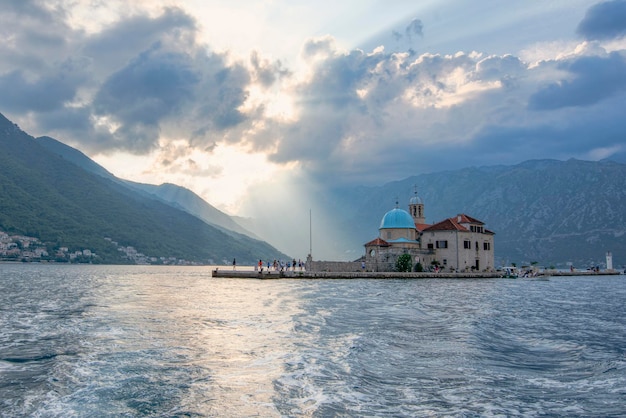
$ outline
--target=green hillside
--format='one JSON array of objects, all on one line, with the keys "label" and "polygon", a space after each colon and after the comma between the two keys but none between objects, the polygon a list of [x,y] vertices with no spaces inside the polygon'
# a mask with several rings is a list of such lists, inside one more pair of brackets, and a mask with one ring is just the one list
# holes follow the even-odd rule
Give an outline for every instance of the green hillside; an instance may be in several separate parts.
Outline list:
[{"label": "green hillside", "polygon": [[71,250],[89,249],[98,253],[104,262],[125,262],[117,248],[104,238],[109,238],[123,246],[131,246],[148,256],[171,257],[205,263],[212,262],[217,263],[237,257],[240,262],[253,262],[260,259],[287,258],[268,244],[242,236],[232,236],[210,226],[188,213],[140,195],[116,183],[86,171],[47,150],[0,114],[0,229],[12,234],[21,234],[34,237],[54,248],[67,247]]},{"label": "green hillside", "polygon": [[37,143],[57,155],[90,172],[106,178],[124,186],[148,198],[158,200],[170,206],[183,210],[229,234],[233,233],[255,238],[254,234],[246,230],[234,221],[230,216],[214,207],[190,190],[174,184],[168,183],[157,185],[139,183],[117,178],[111,173],[78,150],[50,137],[43,136],[36,138]]}]

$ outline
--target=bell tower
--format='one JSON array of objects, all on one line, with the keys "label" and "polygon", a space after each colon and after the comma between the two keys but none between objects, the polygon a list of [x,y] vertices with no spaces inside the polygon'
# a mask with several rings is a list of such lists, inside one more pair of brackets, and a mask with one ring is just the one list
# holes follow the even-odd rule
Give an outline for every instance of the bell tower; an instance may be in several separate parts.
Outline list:
[{"label": "bell tower", "polygon": [[409,201],[409,212],[413,219],[416,225],[419,224],[425,224],[424,205],[422,201],[419,197],[417,193],[417,186],[415,186],[414,191],[414,195]]}]

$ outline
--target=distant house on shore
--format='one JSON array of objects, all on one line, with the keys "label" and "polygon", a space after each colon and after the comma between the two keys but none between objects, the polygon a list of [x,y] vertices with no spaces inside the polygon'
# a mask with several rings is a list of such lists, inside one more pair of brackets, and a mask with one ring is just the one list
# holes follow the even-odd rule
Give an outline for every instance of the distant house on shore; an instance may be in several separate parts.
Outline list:
[{"label": "distant house on shore", "polygon": [[494,232],[487,230],[483,222],[465,214],[460,214],[431,225],[425,223],[424,202],[416,195],[409,200],[409,211],[401,210],[396,202],[396,207],[386,213],[381,220],[378,237],[365,244],[365,269],[371,271],[394,271],[397,260],[403,254],[410,254],[413,267],[419,264],[425,269],[437,268],[446,271],[468,272],[490,271],[494,269]]}]

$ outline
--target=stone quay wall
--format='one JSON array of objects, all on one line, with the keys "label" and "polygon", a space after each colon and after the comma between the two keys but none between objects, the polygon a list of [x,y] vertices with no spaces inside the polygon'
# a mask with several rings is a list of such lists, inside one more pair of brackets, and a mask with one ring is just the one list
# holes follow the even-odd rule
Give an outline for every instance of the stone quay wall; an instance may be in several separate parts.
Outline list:
[{"label": "stone quay wall", "polygon": [[359,272],[363,271],[361,262],[352,262],[330,261],[307,261],[306,266],[306,270],[310,272]]},{"label": "stone quay wall", "polygon": [[395,263],[387,262],[366,262],[364,269],[361,261],[346,262],[338,261],[312,261],[308,260],[306,264],[306,270],[312,272],[371,272],[393,272],[395,269]]}]

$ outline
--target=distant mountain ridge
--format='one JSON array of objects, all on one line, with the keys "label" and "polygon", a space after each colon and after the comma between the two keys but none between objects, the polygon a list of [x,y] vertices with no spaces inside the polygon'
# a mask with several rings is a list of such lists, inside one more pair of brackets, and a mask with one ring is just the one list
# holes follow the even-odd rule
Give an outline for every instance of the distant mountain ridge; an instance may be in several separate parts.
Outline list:
[{"label": "distant mountain ridge", "polygon": [[[567,161],[549,160],[528,161],[512,166],[471,167],[450,171],[418,175],[376,187],[347,187],[333,190],[317,197],[327,213],[333,216],[340,239],[323,243],[332,254],[346,254],[354,259],[362,255],[364,243],[374,238],[382,216],[398,202],[404,209],[417,186],[418,194],[424,202],[427,222],[433,223],[463,212],[486,223],[486,227],[495,232],[495,261],[500,264],[537,262],[543,265],[567,266],[568,261],[579,267],[603,264],[606,251],[613,251],[615,266],[626,265],[626,165],[615,161],[606,160],[595,162],[571,159]],[[187,189],[172,184],[148,185],[118,179],[79,151],[48,137],[41,137],[35,142],[63,159],[124,189],[122,194],[154,200],[194,215],[237,241],[247,241],[249,236],[264,236],[280,247],[281,234],[261,228],[272,223],[269,219],[234,219],[215,208]],[[7,120],[0,120],[0,137],[22,132]],[[2,225],[2,208],[0,204],[0,229]],[[10,161],[3,164],[4,169],[14,163]],[[3,157],[12,155],[10,149]],[[0,171],[0,187],[3,181]]]},{"label": "distant mountain ridge", "polygon": [[228,233],[234,232],[259,239],[255,234],[243,228],[229,216],[214,207],[190,190],[180,186],[169,183],[159,185],[145,184],[117,178],[117,177],[78,150],[48,136],[36,137],[36,141],[52,152],[88,171],[121,184],[141,193],[145,193],[149,197],[158,199],[167,204],[187,212]]},{"label": "distant mountain ridge", "polygon": [[[604,263],[606,251],[612,251],[616,262],[626,264],[626,165],[611,161],[594,162],[571,159],[567,161],[547,160],[534,160],[511,166],[472,167],[458,170],[420,175],[376,187],[345,188],[334,192],[327,200],[327,205],[333,205],[332,213],[347,214],[359,213],[358,222],[352,215],[343,219],[347,236],[356,238],[345,245],[355,247],[373,237],[383,214],[391,208],[396,198],[400,197],[400,206],[405,207],[415,188],[424,202],[427,222],[432,223],[460,213],[466,213],[486,223],[486,227],[495,232],[495,254],[500,263],[524,263],[536,261],[544,265],[560,265],[570,262],[579,267]],[[369,231],[362,225],[372,225]]]},{"label": "distant mountain ridge", "polygon": [[[259,259],[288,258],[268,244],[233,231],[224,232],[222,227],[215,227],[188,213],[122,184],[103,169],[76,150],[61,157],[58,151],[65,146],[48,138],[38,142],[0,114],[0,229],[10,233],[16,233],[34,237],[54,247],[67,247],[80,250],[87,249],[98,253],[105,262],[125,262],[111,242],[133,247],[149,256],[170,257],[203,263],[215,263],[230,262],[234,256],[241,262],[252,263]],[[49,147],[58,147],[52,152]]]}]

